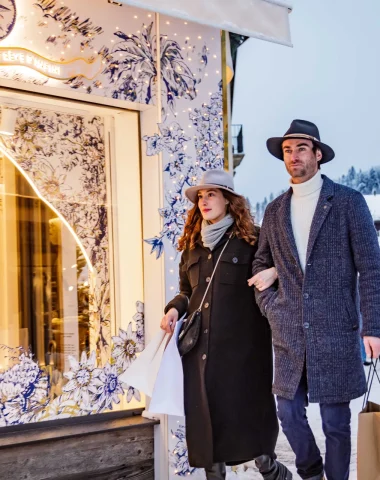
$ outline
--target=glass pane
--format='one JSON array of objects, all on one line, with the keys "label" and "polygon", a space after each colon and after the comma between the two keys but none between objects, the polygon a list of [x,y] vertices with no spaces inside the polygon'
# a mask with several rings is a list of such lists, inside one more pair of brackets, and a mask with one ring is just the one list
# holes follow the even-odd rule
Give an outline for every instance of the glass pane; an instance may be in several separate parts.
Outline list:
[{"label": "glass pane", "polygon": [[89,286],[90,282],[88,265],[82,251],[73,234],[55,212],[42,200],[37,196],[26,179],[6,156],[0,159],[1,172],[0,177],[1,198],[0,223],[0,307],[2,311],[0,317],[0,336],[3,346],[0,351],[0,369],[3,371],[12,365],[16,351],[20,348],[26,352],[31,351],[42,369],[49,373],[51,385],[50,394],[52,398],[62,393],[62,387],[67,381],[62,375],[70,369],[68,355],[78,358],[83,351],[90,352]]}]

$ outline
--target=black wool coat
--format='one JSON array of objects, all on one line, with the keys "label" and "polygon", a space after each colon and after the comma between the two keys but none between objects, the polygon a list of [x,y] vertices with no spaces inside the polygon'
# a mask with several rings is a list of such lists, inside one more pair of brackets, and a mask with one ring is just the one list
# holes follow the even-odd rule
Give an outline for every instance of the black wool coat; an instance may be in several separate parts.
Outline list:
[{"label": "black wool coat", "polygon": [[[261,314],[254,297],[254,292],[246,283],[251,274],[251,266],[257,247],[249,245],[246,241],[233,237],[223,254],[202,309],[202,327],[199,342],[183,359],[186,424],[186,434],[190,465],[194,467],[211,467],[212,463],[223,462],[233,465],[249,461],[262,454],[273,455],[278,433],[278,425],[274,398],[271,391],[273,371],[271,333],[267,320]],[[190,314],[198,308],[211,276],[214,265],[229,235],[227,233],[212,252],[199,241],[194,249],[183,252],[180,264],[180,293],[165,308],[166,313],[172,306],[177,309],[180,317],[186,313]]]}]

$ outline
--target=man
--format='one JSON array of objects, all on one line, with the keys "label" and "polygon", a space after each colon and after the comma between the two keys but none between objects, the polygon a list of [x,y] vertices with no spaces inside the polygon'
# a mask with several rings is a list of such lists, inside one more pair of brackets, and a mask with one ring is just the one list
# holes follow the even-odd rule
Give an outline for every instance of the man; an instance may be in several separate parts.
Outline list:
[{"label": "man", "polygon": [[[350,401],[365,394],[366,384],[361,357],[359,318],[359,295],[363,325],[362,330],[367,356],[378,357],[380,353],[380,251],[372,218],[363,196],[357,191],[335,183],[320,173],[320,166],[332,160],[336,154],[329,146],[321,142],[318,129],[313,123],[295,119],[284,136],[268,139],[267,145],[269,152],[284,162],[291,179],[291,188],[267,206],[261,230],[258,249],[253,266],[253,270],[257,301],[263,313],[267,316],[272,329],[275,358],[274,392],[278,397],[278,414],[285,434],[296,456],[296,465],[301,479],[322,480],[325,472],[328,480],[348,480],[351,447],[350,438]],[[325,467],[305,413],[308,401],[319,403],[326,443]],[[265,282],[258,272],[273,266],[277,268],[278,284],[264,290]]]}]

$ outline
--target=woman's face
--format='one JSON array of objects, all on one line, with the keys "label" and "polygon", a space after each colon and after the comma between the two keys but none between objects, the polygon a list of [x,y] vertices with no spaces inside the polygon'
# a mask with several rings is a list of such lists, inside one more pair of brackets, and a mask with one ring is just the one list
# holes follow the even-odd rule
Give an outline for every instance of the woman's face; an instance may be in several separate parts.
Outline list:
[{"label": "woman's face", "polygon": [[228,202],[219,189],[209,189],[205,190],[200,190],[198,193],[198,206],[201,212],[203,219],[212,223],[216,223],[222,219],[226,215]]}]

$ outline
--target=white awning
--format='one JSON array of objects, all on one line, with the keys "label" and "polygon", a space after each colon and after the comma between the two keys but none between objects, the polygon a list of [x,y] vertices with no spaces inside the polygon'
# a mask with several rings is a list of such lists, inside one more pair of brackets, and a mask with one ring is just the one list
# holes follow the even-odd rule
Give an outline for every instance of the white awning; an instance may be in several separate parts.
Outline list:
[{"label": "white awning", "polygon": [[117,0],[122,3],[195,22],[247,36],[282,44],[292,46],[290,37],[289,18],[290,5],[283,0]]}]

